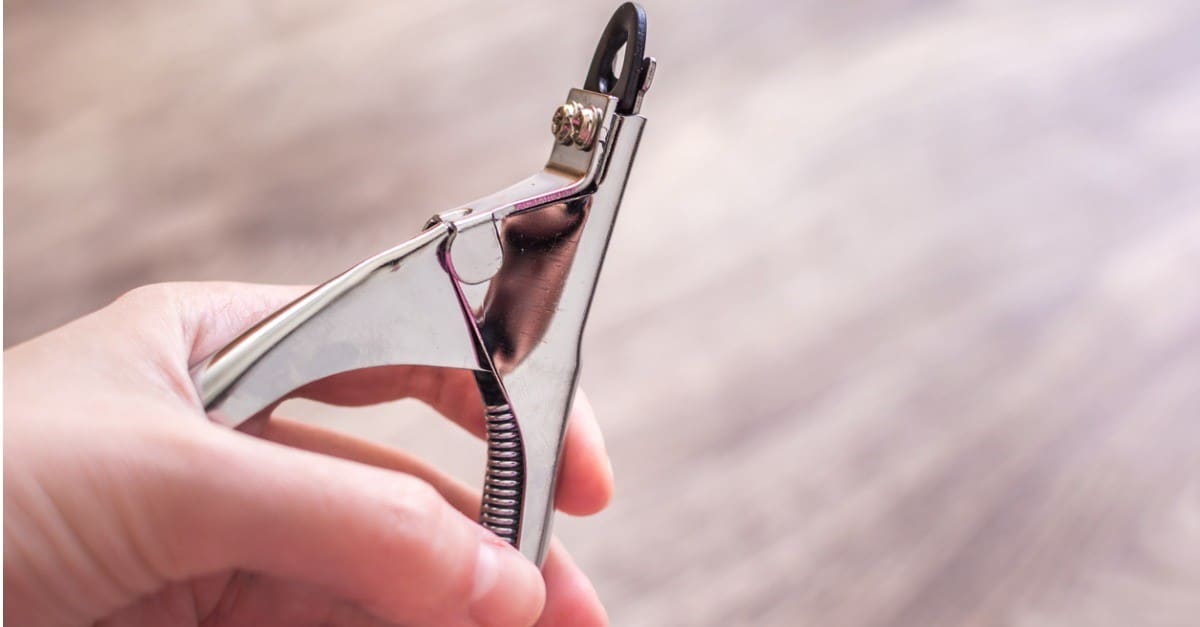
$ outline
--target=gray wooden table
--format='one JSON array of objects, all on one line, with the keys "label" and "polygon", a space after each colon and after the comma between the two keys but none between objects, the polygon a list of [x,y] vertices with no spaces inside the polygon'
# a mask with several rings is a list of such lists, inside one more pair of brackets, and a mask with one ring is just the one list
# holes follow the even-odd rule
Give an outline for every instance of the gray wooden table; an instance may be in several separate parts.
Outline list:
[{"label": "gray wooden table", "polygon": [[[1195,2],[712,2],[648,3],[651,48],[661,70],[643,109],[650,121],[585,341],[585,383],[606,431],[619,485],[612,509],[592,520],[560,520],[561,534],[593,577],[617,625],[1196,625],[1200,617],[1200,11]],[[13,1],[5,5],[5,343],[9,346],[108,302],[126,289],[151,281],[211,279],[313,283],[415,232],[427,216],[530,174],[548,153],[548,113],[582,77],[611,2],[589,2],[570,9],[549,3],[203,2],[115,1],[102,3]],[[483,449],[411,403],[347,412],[294,404],[293,413],[414,448],[477,482]]]}]

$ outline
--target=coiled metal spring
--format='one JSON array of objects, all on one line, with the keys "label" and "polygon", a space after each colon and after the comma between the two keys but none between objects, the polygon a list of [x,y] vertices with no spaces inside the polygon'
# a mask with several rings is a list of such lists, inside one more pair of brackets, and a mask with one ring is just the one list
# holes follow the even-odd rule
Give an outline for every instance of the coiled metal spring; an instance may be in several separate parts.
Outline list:
[{"label": "coiled metal spring", "polygon": [[488,405],[486,412],[486,427],[488,452],[480,518],[482,525],[515,546],[518,538],[520,514],[523,497],[523,485],[524,463],[522,443],[515,416],[507,404]]}]

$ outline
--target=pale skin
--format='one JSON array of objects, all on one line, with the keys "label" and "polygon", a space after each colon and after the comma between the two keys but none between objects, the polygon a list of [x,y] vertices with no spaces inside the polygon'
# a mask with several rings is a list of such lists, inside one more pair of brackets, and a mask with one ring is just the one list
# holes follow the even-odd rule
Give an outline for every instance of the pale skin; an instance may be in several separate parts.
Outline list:
[{"label": "pale skin", "polygon": [[[475,522],[479,493],[405,452],[263,413],[241,433],[208,422],[188,375],[188,368],[264,316],[299,295],[304,288],[220,283],[153,285],[133,291],[106,308],[4,352],[4,616],[8,624],[36,626],[173,626],[606,625],[608,619],[589,581],[555,541],[541,571]],[[342,375],[307,387],[299,395],[335,404],[356,405],[403,397],[417,397],[476,435],[482,434],[482,413],[470,374],[460,371],[399,367]],[[612,473],[595,417],[580,393],[569,420],[556,503],[561,512],[583,516],[604,509],[612,494]]]}]

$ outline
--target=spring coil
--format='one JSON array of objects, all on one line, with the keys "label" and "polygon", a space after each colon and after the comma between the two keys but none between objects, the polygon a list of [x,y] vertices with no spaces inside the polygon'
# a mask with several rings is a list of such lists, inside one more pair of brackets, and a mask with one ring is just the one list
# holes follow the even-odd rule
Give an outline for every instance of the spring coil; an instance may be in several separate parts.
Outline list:
[{"label": "spring coil", "polygon": [[488,452],[480,518],[481,524],[512,545],[517,545],[521,506],[523,498],[524,455],[520,436],[515,417],[508,404],[489,405],[486,410],[486,428]]}]

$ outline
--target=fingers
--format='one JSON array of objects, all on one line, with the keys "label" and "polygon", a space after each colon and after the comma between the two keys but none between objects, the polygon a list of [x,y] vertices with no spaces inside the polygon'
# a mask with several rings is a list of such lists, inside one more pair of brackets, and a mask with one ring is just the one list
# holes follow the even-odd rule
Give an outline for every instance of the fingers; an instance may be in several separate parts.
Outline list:
[{"label": "fingers", "polygon": [[399,627],[399,623],[383,620],[371,614],[357,604],[344,600],[327,588],[310,583],[288,580],[246,571],[227,571],[197,578],[190,582],[169,583],[156,594],[157,599],[171,599],[167,602],[139,602],[128,605],[94,624],[94,627],[158,626],[167,625],[197,625],[231,627],[235,625],[252,625],[256,627],[294,627],[298,625],[320,625],[324,627]]},{"label": "fingers", "polygon": [[192,440],[206,472],[192,473],[173,484],[190,486],[186,493],[158,494],[146,499],[157,536],[163,539],[171,562],[184,571],[175,576],[189,576],[233,567],[325,586],[386,620],[418,625],[529,625],[540,615],[545,593],[539,571],[509,546],[452,507],[430,485],[414,477],[214,429],[208,443]]},{"label": "fingers", "polygon": [[544,627],[567,625],[574,627],[603,627],[609,624],[607,614],[595,590],[587,576],[581,571],[557,539],[553,538],[542,572],[546,585],[547,594],[544,609],[537,625]]},{"label": "fingers", "polygon": [[[134,290],[122,298],[114,315],[159,318],[156,324],[139,325],[145,335],[149,326],[170,333],[168,342],[187,355],[186,364],[191,364],[219,349],[239,334],[306,292],[308,287],[209,282],[157,284]],[[480,438],[484,432],[482,404],[471,371],[413,366],[390,366],[342,373],[306,386],[295,395],[340,405],[362,405],[409,397],[420,399]],[[573,515],[587,515],[602,510],[611,499],[613,484],[611,468],[597,421],[589,403],[580,391],[569,417],[560,472],[559,508]],[[193,398],[191,379],[183,362],[166,366],[170,387],[186,398]],[[173,322],[160,319],[165,310],[178,319]]]},{"label": "fingers", "polygon": [[590,515],[603,510],[611,500],[614,488],[613,471],[593,408],[583,392],[579,390],[576,394],[567,429],[558,487],[556,491],[556,506],[563,511],[575,515]]},{"label": "fingers", "polygon": [[464,416],[482,407],[471,370],[454,369],[407,365],[391,365],[340,373],[311,383],[296,391],[295,396],[342,406],[357,406],[373,404],[410,397],[419,399],[450,417]]},{"label": "fingers", "polygon": [[[419,478],[433,486],[461,511],[473,519],[477,519],[480,500],[478,494],[417,457],[397,449],[318,427],[274,416],[256,435],[260,437],[293,447],[409,474]],[[556,507],[562,511],[578,515],[593,513],[567,509],[564,504],[586,502],[594,497],[597,490],[595,486],[582,485],[571,477],[559,477],[556,496]],[[607,494],[611,495],[611,475],[609,475]],[[590,437],[583,434],[576,437]]]},{"label": "fingers", "polygon": [[478,519],[480,500],[477,494],[472,494],[468,488],[421,459],[404,451],[315,426],[274,416],[257,435],[264,439],[291,447],[368,465],[413,476],[433,487],[453,506],[472,520]]},{"label": "fingers", "polygon": [[[478,493],[420,459],[402,451],[309,425],[275,417],[260,435],[273,441],[307,450],[380,467],[415,476],[437,489],[449,503],[471,519],[477,519],[480,501]],[[552,543],[542,570],[546,591],[546,601],[539,625],[567,625],[583,627],[607,625],[606,613],[588,578],[575,564],[556,538]]]},{"label": "fingers", "polygon": [[[298,391],[298,396],[318,401],[351,406],[370,404],[411,396],[419,399],[478,437],[484,437],[484,411],[473,376],[469,371],[415,366],[390,366],[343,373],[311,384]],[[556,499],[557,508],[572,515],[590,515],[602,510],[611,500],[613,489],[612,470],[594,411],[582,391],[578,391],[568,421]]]}]

